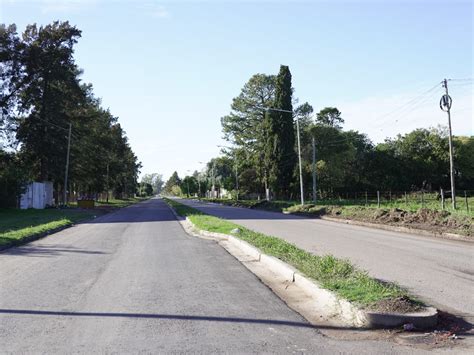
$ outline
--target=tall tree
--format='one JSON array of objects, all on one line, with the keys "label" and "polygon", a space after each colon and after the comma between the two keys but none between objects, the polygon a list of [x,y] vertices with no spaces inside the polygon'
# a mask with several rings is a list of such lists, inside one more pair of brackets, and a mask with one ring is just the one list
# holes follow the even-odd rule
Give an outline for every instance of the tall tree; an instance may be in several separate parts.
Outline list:
[{"label": "tall tree", "polygon": [[81,34],[79,30],[67,22],[56,22],[45,26],[28,25],[21,37],[17,34],[15,25],[0,25],[0,105],[2,116],[0,120],[0,132],[8,132],[0,137],[4,147],[7,139],[15,139],[11,146],[19,145],[20,151],[10,160],[21,166],[28,166],[28,173],[25,180],[47,180],[54,181],[56,197],[60,196],[58,188],[64,189],[64,171],[68,141],[68,125],[72,125],[69,178],[68,190],[86,194],[93,194],[107,190],[114,190],[119,196],[129,196],[135,192],[138,173],[141,166],[131,148],[124,132],[113,115],[100,107],[100,100],[94,97],[91,85],[81,84],[80,79],[81,70],[77,66],[74,59],[74,46]]},{"label": "tall tree", "polygon": [[268,170],[268,175],[270,186],[278,197],[288,197],[296,163],[295,142],[295,135],[293,122],[292,95],[293,90],[291,86],[291,74],[288,66],[281,65],[279,73],[276,79],[274,110],[268,110],[266,116],[266,128],[267,132],[265,152],[265,164]]},{"label": "tall tree", "polygon": [[64,130],[73,119],[71,115],[83,100],[83,92],[80,87],[78,77],[79,71],[74,61],[73,54],[73,47],[81,33],[77,28],[70,26],[68,22],[55,22],[52,24],[39,27],[32,25],[28,25],[23,35],[23,43],[22,64],[24,68],[24,78],[15,78],[19,100],[18,105],[19,111],[27,114],[20,122],[16,137],[22,142],[22,150],[38,163],[37,177],[41,180],[52,180],[60,176],[63,169],[58,170],[60,161],[64,167],[66,153],[67,141],[64,137]]},{"label": "tall tree", "polygon": [[181,184],[181,180],[179,177],[177,172],[175,171],[166,182],[163,190],[167,193],[171,193],[175,194],[175,193],[177,190],[178,187],[179,189]]},{"label": "tall tree", "polygon": [[241,159],[239,164],[243,165],[242,169],[253,171],[252,175],[255,176],[257,185],[263,185],[265,178],[265,171],[262,162],[264,159],[264,148],[266,143],[265,134],[265,108],[273,107],[275,96],[275,82],[276,78],[274,75],[258,74],[254,74],[249,80],[242,89],[240,94],[233,99],[231,106],[232,110],[230,114],[221,118],[222,127],[225,139],[234,145],[241,152],[245,152],[245,162]]},{"label": "tall tree", "polygon": [[330,126],[341,129],[344,122],[344,120],[341,116],[341,112],[336,108],[334,107],[327,107],[323,109],[317,114],[316,121],[318,123]]}]

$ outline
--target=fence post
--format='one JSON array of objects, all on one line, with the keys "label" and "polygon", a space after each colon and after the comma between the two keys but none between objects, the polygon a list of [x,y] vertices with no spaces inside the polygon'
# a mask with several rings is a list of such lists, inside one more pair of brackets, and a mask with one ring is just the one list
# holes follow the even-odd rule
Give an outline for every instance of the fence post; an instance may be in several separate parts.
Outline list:
[{"label": "fence post", "polygon": [[392,197],[391,190],[389,190],[389,201],[390,205],[392,201]]},{"label": "fence post", "polygon": [[377,191],[377,205],[379,209],[380,207],[380,191]]},{"label": "fence post", "polygon": [[366,190],[365,192],[365,204],[367,207],[368,203],[368,194]]},{"label": "fence post", "polygon": [[405,204],[408,205],[408,199],[406,191],[404,192],[405,200]]},{"label": "fence post", "polygon": [[465,199],[466,207],[467,212],[469,212],[469,208],[467,194],[466,190],[465,189],[464,194]]},{"label": "fence post", "polygon": [[424,206],[424,192],[422,189],[421,194],[421,199],[422,209]]},{"label": "fence post", "polygon": [[440,191],[441,197],[441,204],[442,210],[445,210],[445,202],[444,195],[444,191],[441,187]]}]

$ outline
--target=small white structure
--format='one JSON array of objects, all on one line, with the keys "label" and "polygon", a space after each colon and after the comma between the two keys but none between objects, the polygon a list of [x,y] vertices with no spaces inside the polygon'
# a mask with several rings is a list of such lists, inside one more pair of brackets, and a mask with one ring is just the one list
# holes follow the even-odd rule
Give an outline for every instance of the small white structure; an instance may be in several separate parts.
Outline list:
[{"label": "small white structure", "polygon": [[27,185],[26,192],[22,194],[20,198],[20,208],[23,209],[33,208],[36,209],[43,209],[47,206],[53,206],[53,182],[33,182]]}]

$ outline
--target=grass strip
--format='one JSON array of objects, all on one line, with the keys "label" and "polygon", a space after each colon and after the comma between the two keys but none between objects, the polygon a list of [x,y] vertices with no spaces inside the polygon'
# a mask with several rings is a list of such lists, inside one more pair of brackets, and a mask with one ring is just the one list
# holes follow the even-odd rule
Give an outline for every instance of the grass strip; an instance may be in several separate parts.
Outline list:
[{"label": "grass strip", "polygon": [[[146,197],[131,197],[133,198],[121,199],[109,199],[109,201],[108,202],[101,200],[95,202],[95,207],[98,208],[121,208],[129,206],[136,203],[144,201],[150,198]],[[67,205],[70,207],[77,207],[77,202],[71,202]]]},{"label": "grass strip", "polygon": [[13,209],[0,210],[0,247],[11,245],[17,245],[22,243],[22,241],[33,236],[42,234],[55,229],[68,226],[80,221],[91,218],[97,214],[97,211],[90,210],[74,210],[46,209],[42,210],[30,209],[25,210]]},{"label": "grass strip", "polygon": [[349,261],[336,258],[331,255],[317,256],[299,248],[281,239],[255,232],[246,228],[223,219],[208,215],[198,210],[182,204],[176,200],[164,199],[179,215],[189,218],[192,223],[202,230],[227,234],[232,234],[231,230],[238,228],[240,232],[237,237],[260,249],[263,253],[273,256],[293,266],[306,276],[315,280],[322,287],[332,291],[342,298],[352,302],[362,307],[370,309],[377,310],[378,303],[383,303],[386,309],[388,301],[393,300],[395,304],[399,299],[409,300],[410,307],[404,310],[408,312],[420,308],[419,302],[411,299],[406,291],[395,284],[382,282],[371,277],[365,272],[357,269]]}]

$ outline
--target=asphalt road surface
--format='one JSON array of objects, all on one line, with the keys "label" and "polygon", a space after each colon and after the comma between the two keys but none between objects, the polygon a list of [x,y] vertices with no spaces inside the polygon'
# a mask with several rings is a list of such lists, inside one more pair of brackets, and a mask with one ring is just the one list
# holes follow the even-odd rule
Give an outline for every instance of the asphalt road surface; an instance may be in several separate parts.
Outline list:
[{"label": "asphalt road surface", "polygon": [[419,352],[414,349],[382,341],[358,341],[338,340],[324,336],[288,307],[242,265],[215,242],[187,236],[162,200],[153,199],[60,232],[38,241],[0,253],[0,353],[160,353],[164,352],[233,353],[378,353]]},{"label": "asphalt road surface", "polygon": [[190,200],[181,201],[206,213],[231,220],[250,229],[284,239],[302,248],[319,255],[332,254],[338,257],[347,258],[373,276],[383,280],[394,281],[407,288],[426,302],[463,318],[470,323],[474,323],[474,243],[448,240],[432,237],[419,236],[333,222],[258,210],[203,203]]}]

